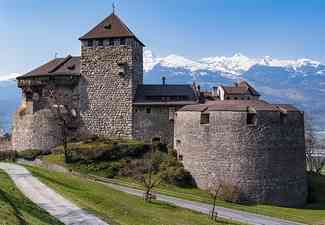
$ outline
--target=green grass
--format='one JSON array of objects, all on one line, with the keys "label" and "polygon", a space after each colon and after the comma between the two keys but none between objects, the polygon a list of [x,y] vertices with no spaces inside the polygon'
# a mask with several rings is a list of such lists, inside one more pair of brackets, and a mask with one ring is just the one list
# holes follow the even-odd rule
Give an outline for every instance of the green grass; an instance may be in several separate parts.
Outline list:
[{"label": "green grass", "polygon": [[[323,224],[325,225],[325,176],[321,177],[312,177],[313,186],[316,187],[316,194],[318,199],[317,203],[309,204],[302,208],[290,208],[259,204],[257,205],[246,205],[230,203],[218,200],[217,205],[225,207],[245,211],[260,214],[279,218],[315,225],[319,225]],[[207,203],[212,203],[212,200],[209,194],[205,191],[200,190],[196,188],[182,188],[172,185],[162,184],[154,190],[157,192],[167,195],[180,198]],[[80,168],[72,164],[68,166],[64,164],[62,155],[49,155],[44,158],[45,161],[62,165],[78,172],[85,173],[89,172],[86,167]],[[143,189],[141,185],[131,178],[123,177],[116,177],[115,181],[122,185],[139,189]],[[90,172],[93,174],[99,176],[102,174]],[[318,198],[322,196],[324,196],[323,198]]]},{"label": "green grass", "polygon": [[17,188],[7,174],[0,170],[0,225],[50,225],[63,225],[60,222],[26,198]]},{"label": "green grass", "polygon": [[214,225],[239,224],[221,220],[213,222],[206,215],[189,210],[156,201],[152,203],[146,203],[142,198],[130,195],[110,188],[105,185],[94,182],[78,177],[57,172],[50,171],[36,167],[27,167],[31,172],[43,182],[67,198],[75,202],[80,207],[84,208],[100,217],[112,225],[198,225]]}]

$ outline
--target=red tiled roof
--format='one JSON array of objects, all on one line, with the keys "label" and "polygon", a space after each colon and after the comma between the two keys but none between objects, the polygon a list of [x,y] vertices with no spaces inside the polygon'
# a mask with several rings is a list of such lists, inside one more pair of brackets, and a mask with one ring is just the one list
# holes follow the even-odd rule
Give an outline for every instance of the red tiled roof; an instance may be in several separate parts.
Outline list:
[{"label": "red tiled roof", "polygon": [[134,33],[126,26],[116,14],[112,13],[111,15],[106,18],[87,33],[81,37],[80,36],[79,40],[96,39],[110,38],[127,37],[131,37],[135,38],[144,46],[142,42],[138,40]]},{"label": "red tiled roof", "polygon": [[[222,101],[218,100],[216,101],[208,101],[207,103],[203,104],[191,105],[185,106],[179,110],[182,111],[197,111],[201,112],[206,111],[247,111],[248,108],[252,108],[256,110],[257,111],[279,111],[279,105],[274,105],[262,100],[230,100]],[[294,107],[289,105],[285,105],[285,107],[291,111],[300,111]]]},{"label": "red tiled roof", "polygon": [[80,75],[80,57],[73,57],[69,55],[65,58],[58,58],[54,59],[43,65],[29,72],[24,75],[17,77],[17,79],[22,79],[32,77],[46,76],[55,75]]},{"label": "red tiled roof", "polygon": [[260,96],[260,94],[249,84],[245,81],[241,81],[235,86],[221,86],[224,90],[226,94],[231,95],[247,95]]}]

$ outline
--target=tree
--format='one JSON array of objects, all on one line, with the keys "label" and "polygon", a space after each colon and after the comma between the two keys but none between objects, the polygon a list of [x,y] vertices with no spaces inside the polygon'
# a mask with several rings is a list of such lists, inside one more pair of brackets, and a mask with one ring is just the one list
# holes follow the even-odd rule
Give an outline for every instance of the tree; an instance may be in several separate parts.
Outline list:
[{"label": "tree", "polygon": [[60,136],[62,145],[63,143],[64,157],[66,163],[72,162],[71,161],[71,155],[68,146],[68,142],[71,135],[71,125],[73,121],[77,116],[75,110],[70,108],[69,106],[69,102],[62,99],[64,99],[61,93],[58,90],[54,92],[52,88],[50,106],[52,112],[54,116],[54,118],[60,130]]},{"label": "tree", "polygon": [[321,175],[321,171],[322,169],[325,165],[325,157],[322,155],[320,155],[320,150],[321,146],[317,137],[314,130],[313,124],[311,119],[310,118],[305,120],[305,146],[306,144],[305,151],[306,157],[307,171],[314,173],[318,175]]},{"label": "tree", "polygon": [[211,186],[209,191],[213,199],[213,203],[212,210],[211,210],[209,215],[212,220],[217,220],[218,214],[216,210],[216,205],[217,199],[220,194],[220,192],[222,188],[222,184],[218,182],[217,184],[216,182]]},{"label": "tree", "polygon": [[161,180],[160,176],[156,174],[156,168],[158,163],[159,165],[157,158],[156,159],[158,147],[158,145],[154,143],[151,146],[150,151],[149,151],[144,159],[144,172],[140,174],[138,176],[142,183],[145,189],[144,198],[145,202],[151,202],[151,200],[155,198],[152,192],[153,189],[160,184]]}]

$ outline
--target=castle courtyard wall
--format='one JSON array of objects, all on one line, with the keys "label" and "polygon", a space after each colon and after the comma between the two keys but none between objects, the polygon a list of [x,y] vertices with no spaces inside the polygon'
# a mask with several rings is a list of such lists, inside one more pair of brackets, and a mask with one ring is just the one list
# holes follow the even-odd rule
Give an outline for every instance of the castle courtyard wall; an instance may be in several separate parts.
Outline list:
[{"label": "castle courtyard wall", "polygon": [[192,112],[180,111],[175,118],[175,148],[182,159],[185,168],[190,171],[199,187],[203,189],[208,189],[219,184],[227,183],[239,188],[242,200],[275,204],[285,206],[300,206],[305,204],[307,194],[304,133],[303,115],[299,112],[289,112],[284,123],[280,122],[280,112],[262,111],[257,111],[257,126],[246,125],[247,112],[210,111],[210,124],[200,124],[201,112]]},{"label": "castle courtyard wall", "polygon": [[175,107],[170,107],[162,105],[163,106],[135,106],[134,121],[134,137],[137,139],[142,140],[149,143],[155,138],[159,138],[162,143],[166,144],[172,148],[173,143],[174,133],[174,113],[176,109]]}]

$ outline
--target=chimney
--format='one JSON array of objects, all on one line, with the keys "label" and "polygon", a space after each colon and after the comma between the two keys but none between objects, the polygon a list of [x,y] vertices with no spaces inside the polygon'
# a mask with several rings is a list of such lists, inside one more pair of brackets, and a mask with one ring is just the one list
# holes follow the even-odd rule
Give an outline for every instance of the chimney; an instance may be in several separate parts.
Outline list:
[{"label": "chimney", "polygon": [[163,86],[166,86],[166,77],[164,75],[162,78],[162,82]]}]

